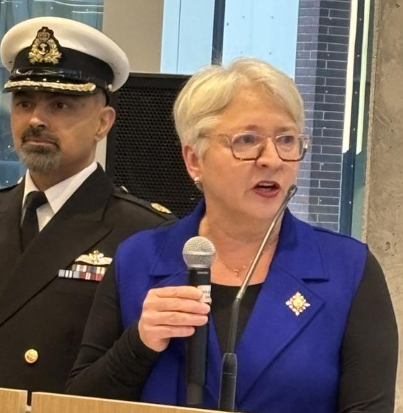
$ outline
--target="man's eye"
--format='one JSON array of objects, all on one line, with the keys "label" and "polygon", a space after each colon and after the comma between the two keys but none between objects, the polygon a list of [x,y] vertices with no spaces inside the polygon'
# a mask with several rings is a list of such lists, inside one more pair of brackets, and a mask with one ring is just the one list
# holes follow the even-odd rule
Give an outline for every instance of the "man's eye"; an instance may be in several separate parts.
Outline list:
[{"label": "man's eye", "polygon": [[56,108],[59,109],[65,109],[69,107],[69,105],[67,103],[63,102],[56,102],[55,105]]},{"label": "man's eye", "polygon": [[17,107],[24,108],[28,108],[30,106],[29,102],[23,101],[19,101],[21,102],[17,102],[16,105]]},{"label": "man's eye", "polygon": [[260,142],[259,136],[251,134],[241,134],[243,135],[238,135],[234,137],[233,142],[234,145],[254,145]]}]

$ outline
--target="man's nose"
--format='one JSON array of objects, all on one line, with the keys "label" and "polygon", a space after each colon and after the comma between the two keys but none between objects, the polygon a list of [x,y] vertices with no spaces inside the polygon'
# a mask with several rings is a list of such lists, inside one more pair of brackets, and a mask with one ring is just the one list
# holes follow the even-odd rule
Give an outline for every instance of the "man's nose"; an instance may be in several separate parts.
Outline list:
[{"label": "man's nose", "polygon": [[48,122],[46,114],[46,112],[42,106],[40,105],[36,105],[33,110],[29,121],[29,125],[32,127],[46,127],[48,126]]}]

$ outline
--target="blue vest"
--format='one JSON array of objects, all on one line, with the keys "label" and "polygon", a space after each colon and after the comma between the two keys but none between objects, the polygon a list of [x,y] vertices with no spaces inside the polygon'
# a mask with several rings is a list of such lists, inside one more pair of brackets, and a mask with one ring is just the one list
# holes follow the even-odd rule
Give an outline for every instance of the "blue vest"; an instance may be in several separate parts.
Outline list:
[{"label": "blue vest", "polygon": [[[253,413],[336,413],[338,393],[340,352],[349,309],[363,274],[368,248],[357,240],[322,229],[313,227],[293,217],[290,212],[286,211],[282,224],[278,246],[267,276],[236,350],[238,358],[238,373],[236,403],[236,410]],[[171,226],[136,234],[121,245],[115,258],[117,282],[124,328],[139,320],[143,302],[149,289],[162,286],[187,284],[187,271],[182,256],[183,245],[190,238],[197,235],[199,224],[206,207],[201,203],[192,214]],[[172,339],[168,347],[158,358],[142,392],[142,402],[186,406],[185,351],[185,339]],[[209,325],[208,364],[204,399],[206,408],[217,410],[222,356],[212,318]],[[286,303],[297,293],[303,294],[309,306],[298,316]]]}]

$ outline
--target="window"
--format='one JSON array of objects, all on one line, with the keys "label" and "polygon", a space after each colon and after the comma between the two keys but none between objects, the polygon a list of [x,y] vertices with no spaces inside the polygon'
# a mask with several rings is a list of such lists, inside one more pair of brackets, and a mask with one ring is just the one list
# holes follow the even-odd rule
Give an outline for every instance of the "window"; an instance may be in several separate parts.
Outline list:
[{"label": "window", "polygon": [[350,234],[352,230],[353,196],[357,195],[357,203],[354,209],[355,235],[360,236],[358,220],[362,214],[362,206],[360,202],[365,168],[365,142],[361,141],[365,133],[365,108],[367,104],[368,88],[365,84],[367,77],[360,74],[366,63],[363,56],[367,56],[370,1],[343,0],[335,1],[303,0],[286,0],[279,2],[260,0],[241,1],[237,0],[210,0],[199,2],[188,0],[166,0],[164,4],[164,18],[161,71],[171,73],[191,73],[203,65],[211,62],[216,37],[222,39],[218,52],[221,62],[226,63],[234,57],[246,55],[261,58],[278,67],[293,77],[305,101],[306,113],[306,131],[312,138],[310,151],[302,163],[298,181],[299,190],[291,203],[291,208],[296,216],[315,225]]}]

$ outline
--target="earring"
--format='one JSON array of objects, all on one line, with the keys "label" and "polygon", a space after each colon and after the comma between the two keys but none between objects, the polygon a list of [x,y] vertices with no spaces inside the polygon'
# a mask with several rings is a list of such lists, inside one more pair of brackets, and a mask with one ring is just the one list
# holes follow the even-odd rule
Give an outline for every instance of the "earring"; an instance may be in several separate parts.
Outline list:
[{"label": "earring", "polygon": [[199,177],[195,177],[194,179],[194,183],[197,189],[201,192],[203,192],[203,186],[200,178]]}]

